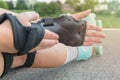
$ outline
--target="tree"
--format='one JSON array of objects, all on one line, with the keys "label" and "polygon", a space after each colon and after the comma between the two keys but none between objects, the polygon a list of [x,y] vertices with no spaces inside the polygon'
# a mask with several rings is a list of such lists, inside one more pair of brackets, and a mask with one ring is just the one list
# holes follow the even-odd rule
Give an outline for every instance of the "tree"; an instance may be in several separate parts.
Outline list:
[{"label": "tree", "polygon": [[96,0],[82,0],[84,1],[78,0],[67,0],[66,3],[67,4],[68,4],[72,7],[77,11],[86,10],[86,9],[90,9],[94,10],[94,7],[97,5],[98,1]]},{"label": "tree", "polygon": [[34,10],[34,4],[35,4],[37,0],[24,0],[25,3],[28,9],[30,9]]},{"label": "tree", "polygon": [[116,10],[116,16],[115,14],[116,17],[120,17],[120,10],[118,10],[117,12]]},{"label": "tree", "polygon": [[79,4],[80,2],[80,0],[66,0],[66,2],[65,3],[70,5],[71,7],[75,9]]},{"label": "tree", "polygon": [[0,8],[8,9],[8,7],[7,3],[1,0],[0,1]]},{"label": "tree", "polygon": [[99,3],[98,2],[97,0],[84,0],[84,3],[80,5],[81,9],[84,10],[89,9],[94,10],[95,6]]},{"label": "tree", "polygon": [[16,8],[19,10],[23,10],[27,9],[27,6],[24,0],[17,0],[17,4]]},{"label": "tree", "polygon": [[11,0],[10,2],[6,2],[9,7],[8,9],[11,9],[9,10],[14,9],[13,2]]},{"label": "tree", "polygon": [[40,14],[40,16],[46,16],[47,14],[48,8],[48,4],[44,2],[37,2],[36,4],[35,2],[34,9],[34,10]]},{"label": "tree", "polygon": [[48,6],[49,10],[49,14],[54,14],[61,13],[62,12],[62,8],[61,5],[62,5],[59,1],[57,2],[50,2]]},{"label": "tree", "polygon": [[115,12],[116,13],[119,9],[119,2],[116,0],[114,1],[112,1],[108,3],[108,8],[111,12]]},{"label": "tree", "polygon": [[37,2],[34,6],[34,10],[40,14],[40,16],[52,16],[58,14],[62,12],[61,5],[61,3],[59,2],[52,2],[48,3],[42,2]]}]

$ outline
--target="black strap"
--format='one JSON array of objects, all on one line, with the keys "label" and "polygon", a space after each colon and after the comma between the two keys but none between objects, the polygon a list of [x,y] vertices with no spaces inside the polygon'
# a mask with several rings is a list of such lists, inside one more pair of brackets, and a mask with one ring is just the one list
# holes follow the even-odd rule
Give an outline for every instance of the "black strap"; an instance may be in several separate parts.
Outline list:
[{"label": "black strap", "polygon": [[[8,53],[3,53],[2,56],[3,54],[4,62],[4,70],[1,76],[2,77],[6,75],[10,70],[13,63],[13,58],[14,56]],[[32,52],[28,54],[27,53],[27,58],[25,64],[23,66],[17,67],[17,68],[26,67],[31,67],[33,63],[35,58],[36,52]],[[15,69],[16,69],[16,68],[15,68]]]},{"label": "black strap", "polygon": [[44,26],[53,26],[54,24],[53,18],[45,18],[43,19],[42,19],[44,23]]},{"label": "black strap", "polygon": [[0,15],[0,24],[4,22],[7,18],[5,15]]},{"label": "black strap", "polygon": [[28,53],[27,56],[26,63],[25,61],[24,65],[14,68],[16,69],[24,67],[31,67],[34,62],[36,53],[36,51],[34,52]]},{"label": "black strap", "polygon": [[44,36],[45,31],[42,25],[36,23],[32,23],[32,25],[28,27],[23,26],[16,17],[10,14],[5,14],[1,15],[0,23],[1,21],[1,24],[4,20],[9,19],[11,23],[13,32],[14,40],[14,45],[15,47],[18,51],[17,55],[22,55],[29,52],[32,48],[34,48],[40,43]]},{"label": "black strap", "polygon": [[10,71],[13,61],[13,55],[6,53],[1,54],[3,55],[4,61],[4,70],[1,77],[5,76],[7,73],[8,72]]},{"label": "black strap", "polygon": [[28,54],[27,55],[27,59],[25,63],[22,67],[31,67],[33,63],[35,58],[36,52],[32,52]]}]

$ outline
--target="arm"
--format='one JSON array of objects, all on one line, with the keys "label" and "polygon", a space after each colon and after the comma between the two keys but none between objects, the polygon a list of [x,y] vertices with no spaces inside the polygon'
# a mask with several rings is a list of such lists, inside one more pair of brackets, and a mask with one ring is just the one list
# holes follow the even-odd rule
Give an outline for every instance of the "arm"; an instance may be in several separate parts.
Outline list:
[{"label": "arm", "polygon": [[[73,52],[75,51],[69,53],[67,50],[66,46],[62,44],[58,44],[50,48],[42,50],[38,50],[36,56],[35,55],[35,60],[32,66],[32,67],[37,68],[51,68],[63,65],[63,63],[64,65],[66,61],[68,56],[67,54],[71,54],[73,55],[77,52]],[[87,27],[87,31],[85,41],[85,45],[92,45],[94,43],[101,43],[103,38],[105,38],[105,34],[99,31],[103,30],[102,29],[98,27],[93,26],[88,24]],[[26,55],[22,55],[24,56],[18,56],[14,57],[14,62],[13,60],[12,68],[20,66],[24,64],[26,60]],[[0,59],[1,68],[0,69],[0,73],[2,73],[1,71],[3,70],[4,64],[3,57],[0,55],[1,58]],[[87,17],[86,12],[84,13],[79,13],[79,15],[78,15],[73,15],[76,16],[76,20],[77,19],[81,18],[78,16],[80,15],[84,15],[80,17],[82,17],[86,15]],[[96,33],[92,32],[88,32],[91,30],[96,30]],[[99,39],[96,39],[96,37],[99,37]],[[87,13],[88,15],[89,11],[87,11]],[[75,59],[75,58],[76,57],[72,58]],[[94,37],[91,37],[92,36]]]},{"label": "arm", "polygon": [[[1,39],[0,37],[1,41],[0,44],[0,48],[1,52],[5,52],[16,53],[17,51],[14,47],[13,33],[11,27],[11,22],[10,24],[9,20],[4,21],[1,25],[0,23],[1,28],[0,26]],[[36,49],[40,49],[47,48],[51,46],[53,46],[53,45],[58,43],[58,39],[57,41],[58,37],[58,35],[54,33],[47,30],[45,30],[45,33],[44,38],[40,44],[35,48],[30,51],[35,51]],[[37,20],[39,17],[39,15],[37,13],[33,12],[26,12],[24,13],[16,14],[17,17],[22,24],[22,25],[27,26],[31,26],[31,21]],[[3,10],[4,12],[8,13],[11,11],[8,12],[7,10]],[[0,10],[1,12],[1,8]]]},{"label": "arm", "polygon": [[7,20],[2,24],[0,26],[0,50],[3,52],[7,51],[11,53],[17,52],[18,51],[14,48],[13,39],[13,35],[12,30],[10,26],[11,26],[10,22]]},{"label": "arm", "polygon": [[[38,50],[35,58],[34,65],[33,63],[32,67],[43,68],[50,68],[60,66],[64,64],[66,60],[67,56],[67,49],[66,47],[68,47],[63,44],[58,44],[50,48],[42,50]],[[106,38],[105,37],[105,34],[99,31],[102,31],[102,29],[98,27],[94,26],[90,24],[87,24],[87,29],[85,38],[84,45],[92,45],[94,43],[102,43],[102,39]],[[84,17],[88,15],[90,12],[88,11],[86,11],[84,12],[76,14],[78,15],[74,15],[72,16],[76,18],[74,19],[79,19]],[[91,30],[95,30],[97,32],[91,32]],[[69,54],[73,54],[74,56],[75,52],[71,53],[68,53]],[[92,36],[94,37],[91,37]]]}]

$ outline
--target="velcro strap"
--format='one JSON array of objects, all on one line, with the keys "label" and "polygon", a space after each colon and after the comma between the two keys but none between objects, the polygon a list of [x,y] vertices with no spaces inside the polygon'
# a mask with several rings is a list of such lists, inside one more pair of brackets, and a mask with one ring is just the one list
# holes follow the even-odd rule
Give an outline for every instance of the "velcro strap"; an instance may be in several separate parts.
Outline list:
[{"label": "velcro strap", "polygon": [[44,23],[44,26],[53,26],[54,20],[53,22],[53,18],[46,18],[42,19]]},{"label": "velcro strap", "polygon": [[35,58],[36,52],[32,52],[28,54],[27,53],[27,58],[25,64],[22,66],[20,67],[31,67],[33,63]]},{"label": "velcro strap", "polygon": [[16,17],[10,14],[3,14],[2,17],[1,23],[2,22],[6,19],[9,19],[11,23],[13,32],[14,40],[14,45],[15,47],[18,51],[17,55],[22,55],[29,52],[31,49],[36,47],[41,41],[43,39],[45,30],[44,29],[40,24],[33,24],[35,23],[31,24],[31,26],[26,27],[22,25]]},{"label": "velcro strap", "polygon": [[0,24],[4,22],[7,18],[5,15],[1,15],[0,18]]},{"label": "velcro strap", "polygon": [[1,54],[3,55],[4,61],[4,70],[1,77],[5,76],[7,73],[8,72],[10,71],[13,61],[13,55],[5,53]]}]

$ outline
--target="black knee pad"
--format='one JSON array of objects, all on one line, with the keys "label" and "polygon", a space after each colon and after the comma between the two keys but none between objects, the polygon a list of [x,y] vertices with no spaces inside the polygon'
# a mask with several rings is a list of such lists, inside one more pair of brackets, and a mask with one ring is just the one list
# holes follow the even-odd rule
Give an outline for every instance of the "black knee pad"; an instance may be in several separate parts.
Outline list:
[{"label": "black knee pad", "polygon": [[15,47],[18,51],[17,55],[22,55],[29,52],[32,48],[34,48],[40,43],[44,36],[44,32],[45,32],[44,28],[38,24],[32,23],[32,25],[27,27],[23,26],[16,17],[10,14],[4,14],[0,16],[0,24],[6,20],[6,19],[10,20],[12,27],[14,39],[14,45]]},{"label": "black knee pad", "polygon": [[82,20],[78,21],[74,19],[70,16],[65,15],[57,18],[44,18],[39,21],[38,20],[38,24],[39,24],[45,27],[45,29],[47,29],[58,34],[59,36],[59,40],[60,42],[70,46],[78,46],[82,45],[84,40],[86,29],[86,21]]}]

